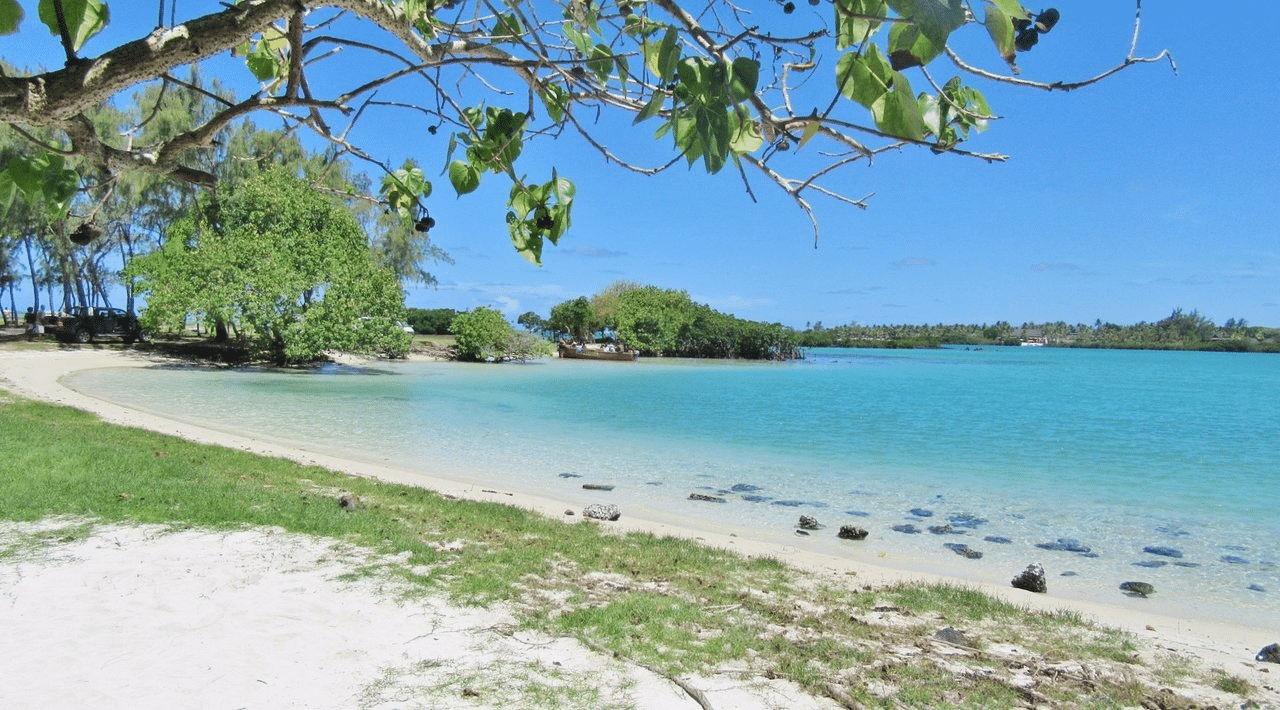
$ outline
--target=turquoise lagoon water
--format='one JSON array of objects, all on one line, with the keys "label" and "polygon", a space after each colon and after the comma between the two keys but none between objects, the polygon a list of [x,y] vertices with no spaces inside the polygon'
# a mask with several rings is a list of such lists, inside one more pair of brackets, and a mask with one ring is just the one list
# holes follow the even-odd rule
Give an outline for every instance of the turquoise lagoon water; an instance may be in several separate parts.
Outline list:
[{"label": "turquoise lagoon water", "polygon": [[[311,373],[171,368],[100,370],[75,374],[68,384],[89,394],[207,426],[418,471],[560,498],[571,508],[590,502],[618,502],[626,514],[711,525],[860,559],[1004,584],[1031,560],[1045,563],[1052,593],[1162,612],[1280,628],[1280,546],[1276,541],[1280,487],[1280,359],[1265,355],[1004,348],[921,351],[814,349],[802,361],[775,363],[643,359],[633,364],[549,360],[525,364],[389,363],[366,369],[333,366]],[[1146,601],[1123,597],[1117,584],[1131,580],[1150,581],[1159,593]],[[833,531],[848,522],[872,531],[865,544],[837,541]],[[827,529],[802,538],[792,531],[800,514],[815,516]],[[1036,547],[1062,538],[1089,548],[1088,555]],[[690,502],[690,491],[722,495],[725,504]],[[961,558],[945,544],[980,550],[983,559]],[[612,493],[583,491],[583,482],[615,484]],[[1151,546],[1174,548],[1182,557],[1143,552]],[[957,534],[929,533],[950,519]],[[909,523],[922,532],[911,534],[892,529]]]}]

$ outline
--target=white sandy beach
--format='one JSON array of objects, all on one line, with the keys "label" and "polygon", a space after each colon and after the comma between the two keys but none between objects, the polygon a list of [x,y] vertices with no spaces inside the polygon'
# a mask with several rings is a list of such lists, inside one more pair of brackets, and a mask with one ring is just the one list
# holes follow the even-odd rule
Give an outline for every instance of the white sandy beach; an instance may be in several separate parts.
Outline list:
[{"label": "white sandy beach", "polygon": [[[0,620],[7,632],[0,642],[7,673],[0,687],[0,707],[131,708],[156,707],[341,708],[510,707],[504,686],[526,675],[571,687],[576,683],[598,688],[607,707],[694,708],[700,705],[672,681],[596,653],[569,639],[533,638],[511,632],[511,616],[503,609],[456,609],[438,599],[398,605],[391,590],[337,581],[364,553],[272,530],[229,533],[171,532],[149,527],[101,527],[89,539],[48,546],[0,567]],[[145,366],[155,361],[131,352],[62,349],[55,351],[0,351],[0,387],[20,395],[90,411],[107,421],[416,486],[464,498],[504,502],[561,519],[566,502],[482,487],[484,482],[447,480],[293,450],[280,445],[179,423],[82,395],[61,385],[60,378],[71,372],[98,367]],[[1149,658],[1172,651],[1251,682],[1261,699],[1280,708],[1280,666],[1253,661],[1258,649],[1280,640],[1280,630],[1162,617],[1100,604],[1088,604],[996,586],[971,584],[1000,597],[1038,609],[1074,608],[1101,623],[1133,633]],[[938,578],[805,551],[794,546],[625,517],[612,526],[690,537],[747,555],[770,555],[821,574],[870,584]],[[785,682],[718,674],[687,681],[702,690],[715,708],[840,707],[831,700],[801,697]],[[30,526],[0,526],[0,544],[29,536]]]}]

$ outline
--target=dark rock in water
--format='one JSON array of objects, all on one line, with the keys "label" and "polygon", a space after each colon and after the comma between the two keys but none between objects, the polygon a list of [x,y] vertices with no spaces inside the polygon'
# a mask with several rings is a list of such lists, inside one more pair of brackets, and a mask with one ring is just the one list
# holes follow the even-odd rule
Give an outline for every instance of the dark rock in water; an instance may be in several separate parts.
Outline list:
[{"label": "dark rock in water", "polygon": [[800,515],[798,524],[799,528],[806,530],[817,530],[822,527],[814,517],[805,515]]},{"label": "dark rock in water", "polygon": [[740,483],[732,486],[730,490],[733,492],[742,493],[753,493],[762,490],[762,487],[757,485]]},{"label": "dark rock in water", "polygon": [[1191,533],[1185,530],[1168,525],[1156,527],[1156,530],[1174,537],[1189,536]]},{"label": "dark rock in water", "polygon": [[898,525],[894,525],[891,529],[897,532],[909,534],[917,534],[921,532],[916,526],[909,524],[900,524]]},{"label": "dark rock in water", "polygon": [[1246,588],[1251,591],[1266,593],[1266,588],[1259,584],[1253,583],[1255,584],[1251,584]]},{"label": "dark rock in water", "polygon": [[1000,536],[991,535],[983,538],[985,541],[997,544],[1011,544],[1012,540],[1006,537]]},{"label": "dark rock in water", "polygon": [[934,515],[933,511],[925,509],[919,508],[914,508],[909,511],[912,515],[923,518],[931,517]]},{"label": "dark rock in water", "polygon": [[1067,577],[1071,577],[1078,576],[1078,572],[1074,571],[1065,571],[1061,573],[1060,572],[1060,576]]},{"label": "dark rock in water", "polygon": [[857,517],[870,517],[870,513],[865,511],[849,510],[845,511],[845,513],[850,516]]},{"label": "dark rock in water", "polygon": [[943,545],[957,554],[968,559],[980,559],[984,556],[982,552],[972,549],[968,545],[960,543],[947,543]]},{"label": "dark rock in water", "polygon": [[1136,562],[1131,565],[1146,568],[1159,568],[1167,565],[1168,563],[1162,560],[1145,560]]},{"label": "dark rock in water", "polygon": [[339,507],[344,510],[351,511],[356,510],[358,503],[358,499],[355,495],[345,494],[339,497],[338,502]]},{"label": "dark rock in water", "polygon": [[971,513],[959,513],[951,515],[948,519],[949,523],[957,527],[975,529],[981,525],[989,522],[988,519],[982,518]]},{"label": "dark rock in water", "polygon": [[867,530],[851,525],[846,524],[841,526],[837,535],[841,539],[861,540],[866,538],[870,534]]},{"label": "dark rock in water", "polygon": [[1047,593],[1047,583],[1043,566],[1039,563],[1031,563],[1011,581],[1012,587],[1036,593]]},{"label": "dark rock in water", "polygon": [[609,521],[615,521],[619,519],[621,515],[619,507],[613,504],[592,504],[585,507],[583,511],[583,516],[587,518]]},{"label": "dark rock in water", "polygon": [[649,481],[645,484],[651,486],[661,486],[665,484],[663,481]]},{"label": "dark rock in water", "polygon": [[1183,561],[1176,561],[1172,563],[1176,566],[1186,568],[1197,568],[1201,566],[1200,563],[1191,562]]},{"label": "dark rock in water", "polygon": [[588,483],[582,485],[582,489],[605,491],[611,491],[616,487],[612,484],[596,484]]},{"label": "dark rock in water", "polygon": [[801,536],[809,536],[810,534],[808,531],[800,529],[796,529],[798,530],[795,530],[795,534]]},{"label": "dark rock in water", "polygon": [[959,631],[952,627],[946,627],[936,632],[933,637],[936,640],[952,645],[973,648],[974,643]]},{"label": "dark rock in water", "polygon": [[1119,589],[1126,592],[1130,596],[1145,598],[1154,593],[1156,589],[1150,583],[1134,581],[1128,581],[1119,585]]},{"label": "dark rock in water", "polygon": [[1037,543],[1036,547],[1047,550],[1054,551],[1063,551],[1083,554],[1087,554],[1091,553],[1091,548],[1083,544],[1078,540],[1070,538],[1058,538],[1055,542],[1045,543]]},{"label": "dark rock in water", "polygon": [[582,478],[579,474],[568,472],[563,472],[559,474],[559,477],[564,478]]},{"label": "dark rock in water", "polygon": [[726,501],[724,498],[705,494],[695,493],[691,493],[688,497],[689,500],[720,503],[725,503]]},{"label": "dark rock in water", "polygon": [[805,505],[805,501],[797,500],[778,500],[771,503],[775,505],[790,507],[797,507]]},{"label": "dark rock in water", "polygon": [[1143,548],[1143,552],[1151,554],[1176,558],[1183,558],[1183,552],[1175,548],[1164,546],[1148,546]]},{"label": "dark rock in water", "polygon": [[1280,664],[1280,644],[1274,643],[1262,648],[1255,657],[1255,660],[1261,662],[1276,663]]},{"label": "dark rock in water", "polygon": [[772,498],[768,496],[754,495],[746,495],[748,496],[743,496],[743,500],[750,502],[767,502],[772,500]]},{"label": "dark rock in water", "polygon": [[1232,544],[1227,545],[1222,545],[1223,549],[1231,550],[1236,551],[1244,551],[1248,548],[1244,545]]},{"label": "dark rock in water", "polygon": [[945,535],[949,534],[962,535],[967,533],[965,531],[956,529],[950,524],[931,526],[927,529],[933,534],[938,535]]},{"label": "dark rock in water", "polygon": [[1222,562],[1230,564],[1248,564],[1248,560],[1234,555],[1227,555],[1220,558]]}]

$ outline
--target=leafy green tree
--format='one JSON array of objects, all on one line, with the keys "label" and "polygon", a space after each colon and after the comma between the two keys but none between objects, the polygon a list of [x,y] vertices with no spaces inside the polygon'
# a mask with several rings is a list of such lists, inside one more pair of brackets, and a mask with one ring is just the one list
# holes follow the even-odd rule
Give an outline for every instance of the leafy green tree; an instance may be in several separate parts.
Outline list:
[{"label": "leafy green tree", "polygon": [[188,315],[237,322],[251,346],[282,364],[312,361],[328,350],[404,355],[412,337],[395,326],[404,319],[403,298],[393,274],[373,263],[364,235],[350,213],[285,171],[277,170],[259,174],[221,197],[217,210],[201,210],[170,228],[163,249],[135,259],[126,270],[149,300],[144,319],[152,329],[181,327]]},{"label": "leafy green tree", "polygon": [[[252,0],[204,5],[212,11],[85,59],[80,48],[110,21],[106,0],[42,0],[40,7],[64,9],[26,18],[17,0],[0,0],[0,33],[19,34],[10,51],[25,53],[38,42],[60,42],[66,60],[59,69],[7,74],[0,97],[0,123],[51,131],[52,141],[32,140],[30,163],[1,173],[20,188],[41,193],[41,203],[57,209],[81,175],[96,200],[119,174],[140,170],[194,185],[213,186],[220,176],[191,154],[213,150],[222,129],[256,111],[282,119],[287,130],[310,129],[345,153],[370,161],[387,177],[378,184],[379,200],[412,219],[432,193],[429,181],[406,176],[358,148],[363,131],[448,132],[443,165],[456,195],[468,194],[495,177],[508,184],[505,215],[495,215],[520,253],[534,262],[569,229],[575,196],[573,183],[551,167],[539,167],[534,178],[521,162],[528,142],[575,132],[612,164],[652,174],[683,164],[741,179],[755,179],[780,190],[810,217],[816,240],[819,228],[810,200],[821,197],[863,207],[866,199],[841,193],[841,169],[912,148],[997,162],[1004,155],[967,151],[965,141],[997,114],[977,87],[989,82],[1066,92],[1099,81],[1133,65],[1168,58],[1130,53],[1082,81],[1036,81],[1017,75],[1016,52],[1029,50],[1059,19],[1057,11],[1032,12],[1015,0],[844,0],[821,4],[821,17],[793,15],[795,3],[721,12],[686,0],[561,0],[493,5],[482,0]],[[86,113],[151,80],[170,80],[178,66],[207,66],[229,51],[243,58],[250,87],[196,120],[196,126],[157,143],[136,146],[89,120]],[[666,156],[655,159],[652,146],[618,148],[612,132],[629,125],[658,141]],[[989,72],[960,55],[957,46],[1005,60],[1007,73]],[[337,49],[388,61],[348,61],[340,73],[319,58]],[[84,161],[65,178],[66,155]]]},{"label": "leafy green tree", "polygon": [[594,314],[590,302],[586,297],[580,297],[556,305],[551,310],[548,325],[556,337],[568,336],[579,342],[586,342],[595,328]]},{"label": "leafy green tree", "polygon": [[525,359],[549,355],[553,352],[549,343],[528,333],[517,332],[496,309],[480,307],[458,315],[449,328],[456,337],[456,345],[459,359],[478,362],[487,361],[498,362],[515,359]]},{"label": "leafy green tree", "polygon": [[645,286],[622,293],[618,299],[617,316],[619,339],[630,347],[640,350],[642,354],[673,354],[681,348],[681,336],[694,323],[696,315],[694,306],[686,292],[659,288],[654,286]]},{"label": "leafy green tree", "polygon": [[440,309],[427,309],[409,308],[407,312],[407,321],[414,329],[417,334],[446,335],[450,333],[450,325],[459,312],[453,309],[444,308]]},{"label": "leafy green tree", "polygon": [[548,321],[533,311],[522,313],[517,319],[517,324],[523,326],[527,331],[541,335],[551,331]]}]

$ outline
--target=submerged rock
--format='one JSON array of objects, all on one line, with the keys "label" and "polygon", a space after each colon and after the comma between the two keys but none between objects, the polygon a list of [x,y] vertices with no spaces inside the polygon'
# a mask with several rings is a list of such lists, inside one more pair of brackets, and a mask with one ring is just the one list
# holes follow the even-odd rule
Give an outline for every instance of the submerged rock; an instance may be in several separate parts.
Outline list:
[{"label": "submerged rock", "polygon": [[751,484],[739,483],[740,484],[735,484],[729,489],[733,492],[742,493],[754,493],[762,490],[762,487],[757,485]]},{"label": "submerged rock", "polygon": [[1085,545],[1078,540],[1071,538],[1058,538],[1056,541],[1048,543],[1037,543],[1036,547],[1047,550],[1054,551],[1063,551],[1084,554],[1091,554],[1091,548]]},{"label": "submerged rock", "polygon": [[865,511],[851,510],[845,510],[845,514],[855,517],[870,517],[870,513]]},{"label": "submerged rock", "polygon": [[930,533],[937,535],[943,535],[952,534],[961,535],[966,534],[965,531],[955,529],[951,524],[946,524],[944,525],[940,525],[930,526],[928,529]]},{"label": "submerged rock", "polygon": [[990,535],[983,538],[984,541],[993,543],[998,544],[1011,544],[1012,540],[1010,538],[1001,536]]},{"label": "submerged rock", "polygon": [[1183,553],[1178,549],[1166,546],[1148,546],[1143,548],[1143,552],[1151,554],[1175,558],[1179,558],[1183,557]]},{"label": "submerged rock", "polygon": [[582,478],[579,474],[568,472],[563,472],[559,474],[559,477],[564,478]]},{"label": "submerged rock", "polygon": [[797,500],[776,500],[771,504],[780,506],[791,507],[799,507],[805,505],[805,501]]},{"label": "submerged rock", "polygon": [[901,524],[892,526],[891,530],[898,532],[908,534],[917,534],[921,532],[919,528],[911,524]]},{"label": "submerged rock", "polygon": [[931,517],[934,515],[933,511],[921,508],[914,508],[909,511],[912,515],[923,518]]},{"label": "submerged rock", "polygon": [[960,543],[947,543],[943,545],[957,554],[968,559],[980,559],[984,556],[982,552],[972,549],[968,545]]},{"label": "submerged rock", "polygon": [[864,539],[869,535],[868,531],[853,525],[846,524],[841,526],[837,535],[840,539],[860,540]]},{"label": "submerged rock", "polygon": [[750,502],[767,502],[772,500],[772,498],[768,496],[756,495],[747,495],[743,496],[743,500]]},{"label": "submerged rock", "polygon": [[716,496],[698,493],[690,493],[688,497],[689,500],[720,503],[725,503],[726,501],[724,498]]},{"label": "submerged rock", "polygon": [[1280,664],[1280,643],[1273,643],[1261,649],[1255,657],[1255,660],[1261,662],[1276,663]]},{"label": "submerged rock", "polygon": [[1039,563],[1030,563],[1024,571],[1018,574],[1011,582],[1013,587],[1036,593],[1047,593],[1047,583],[1043,566]]},{"label": "submerged rock", "polygon": [[1131,565],[1146,568],[1159,568],[1167,565],[1168,563],[1162,560],[1145,560],[1136,562]]},{"label": "submerged rock", "polygon": [[584,517],[593,519],[609,521],[615,521],[619,519],[621,515],[619,507],[613,504],[590,504],[584,508],[583,513]]},{"label": "submerged rock", "polygon": [[1073,577],[1078,575],[1078,572],[1069,570],[1067,571],[1063,571],[1059,576],[1066,577]]},{"label": "submerged rock", "polygon": [[1220,558],[1222,562],[1230,564],[1248,564],[1248,560],[1238,556],[1234,555],[1225,555]]},{"label": "submerged rock", "polygon": [[805,530],[817,530],[822,527],[814,516],[800,515],[798,524],[799,528]]},{"label": "submerged rock", "polygon": [[1128,581],[1119,585],[1119,589],[1126,592],[1130,596],[1145,598],[1154,593],[1155,589],[1153,585],[1149,583],[1137,581]]},{"label": "submerged rock", "polygon": [[612,484],[601,484],[587,483],[582,485],[582,489],[604,491],[611,491],[616,487]]},{"label": "submerged rock", "polygon": [[1266,593],[1266,588],[1259,584],[1255,583],[1250,585],[1246,588],[1250,591],[1253,591],[1262,593]]},{"label": "submerged rock", "polygon": [[972,513],[965,512],[951,515],[948,519],[949,523],[957,527],[975,529],[981,525],[989,522],[987,518],[982,518]]},{"label": "submerged rock", "polygon": [[1176,561],[1172,563],[1176,566],[1187,568],[1197,568],[1201,566],[1200,563],[1191,562],[1183,561]]}]

